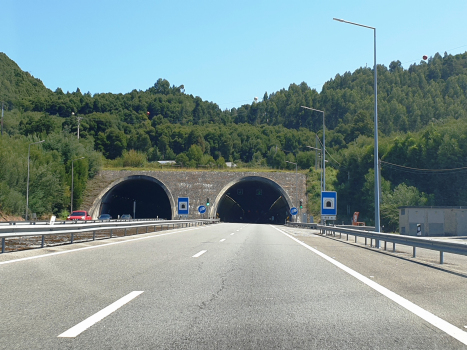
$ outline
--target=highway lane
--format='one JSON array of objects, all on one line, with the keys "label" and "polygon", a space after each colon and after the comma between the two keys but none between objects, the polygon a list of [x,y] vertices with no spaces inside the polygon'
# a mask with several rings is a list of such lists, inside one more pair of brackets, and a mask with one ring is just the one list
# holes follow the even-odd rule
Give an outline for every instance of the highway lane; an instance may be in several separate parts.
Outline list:
[{"label": "highway lane", "polygon": [[[76,250],[91,244],[78,244],[65,254],[48,256],[37,259],[0,264],[0,292],[2,316],[0,320],[0,349],[7,349],[160,349],[210,348],[215,349],[287,349],[291,348],[320,349],[466,349],[462,343],[412,313],[298,243],[282,232],[286,228],[265,225],[220,224],[201,228],[184,229],[157,235],[153,234],[118,240],[119,244],[103,244],[92,249]],[[59,336],[132,292],[143,292],[73,338]],[[347,262],[357,261],[360,253],[367,262],[368,250],[355,248],[358,252]],[[328,253],[339,252],[338,241],[335,248],[326,243]],[[372,260],[375,267],[379,264],[378,258]],[[321,242],[329,242],[326,238],[318,237]]]}]

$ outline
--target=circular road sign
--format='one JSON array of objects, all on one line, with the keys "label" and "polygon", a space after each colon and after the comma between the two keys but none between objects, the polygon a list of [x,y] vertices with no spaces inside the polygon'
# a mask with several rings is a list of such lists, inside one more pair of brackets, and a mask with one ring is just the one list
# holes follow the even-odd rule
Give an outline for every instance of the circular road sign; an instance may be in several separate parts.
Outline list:
[{"label": "circular road sign", "polygon": [[204,205],[200,205],[198,208],[198,210],[200,214],[204,214],[206,211],[206,207]]},{"label": "circular road sign", "polygon": [[298,213],[298,209],[296,207],[292,207],[290,210],[290,214],[293,215],[297,215]]}]

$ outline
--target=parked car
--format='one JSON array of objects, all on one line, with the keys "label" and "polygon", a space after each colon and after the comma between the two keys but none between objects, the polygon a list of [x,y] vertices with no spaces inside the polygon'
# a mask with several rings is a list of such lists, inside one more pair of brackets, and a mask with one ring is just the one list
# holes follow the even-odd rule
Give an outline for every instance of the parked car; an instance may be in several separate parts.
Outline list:
[{"label": "parked car", "polygon": [[87,211],[73,211],[67,218],[67,220],[92,220],[92,217],[89,215]]},{"label": "parked car", "polygon": [[110,214],[101,214],[98,219],[102,221],[110,221],[112,218]]},{"label": "parked car", "polygon": [[131,220],[132,218],[133,217],[129,214],[122,214],[120,218],[120,219],[125,220]]}]

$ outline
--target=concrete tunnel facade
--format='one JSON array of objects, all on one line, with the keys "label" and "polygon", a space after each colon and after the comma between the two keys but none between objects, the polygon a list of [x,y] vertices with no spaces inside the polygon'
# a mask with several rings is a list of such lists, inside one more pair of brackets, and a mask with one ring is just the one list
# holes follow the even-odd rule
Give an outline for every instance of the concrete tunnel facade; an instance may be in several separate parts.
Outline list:
[{"label": "concrete tunnel facade", "polygon": [[[302,174],[283,172],[239,172],[217,171],[132,171],[122,170],[118,171],[102,171],[89,182],[83,203],[82,208],[88,210],[95,220],[102,213],[110,213],[114,219],[123,214],[129,214],[138,218],[178,219],[178,197],[189,197],[189,216],[184,216],[193,219],[198,218],[219,217],[221,221],[255,223],[271,223],[282,224],[289,215],[290,208],[294,206],[298,207],[299,200],[303,200],[304,208],[302,212],[306,212],[306,177]],[[201,205],[205,206],[208,199],[210,203],[205,214],[200,214],[197,209]]]}]

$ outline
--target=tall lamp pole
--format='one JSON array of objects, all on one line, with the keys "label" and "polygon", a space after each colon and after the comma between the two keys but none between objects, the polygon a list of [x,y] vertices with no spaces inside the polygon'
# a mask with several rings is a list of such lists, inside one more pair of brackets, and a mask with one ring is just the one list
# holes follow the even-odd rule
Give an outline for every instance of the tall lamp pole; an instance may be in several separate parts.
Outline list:
[{"label": "tall lamp pole", "polygon": [[46,140],[41,140],[43,141],[34,142],[29,144],[28,149],[28,163],[27,182],[27,197],[26,210],[25,219],[27,222],[28,218],[28,209],[29,199],[28,201],[29,195],[29,177],[30,169],[30,146],[34,144],[38,144],[43,142]]},{"label": "tall lamp pole", "polygon": [[325,112],[320,110],[304,106],[301,106],[302,108],[314,111],[321,112],[323,115],[323,148],[322,157],[323,175],[323,182],[322,191],[325,191],[325,148]]},{"label": "tall lamp pole", "polygon": [[378,144],[378,129],[377,88],[377,74],[376,51],[376,28],[356,23],[351,22],[341,19],[333,18],[333,20],[358,26],[374,30],[374,158],[375,190],[375,231],[380,233],[380,183],[379,171]]},{"label": "tall lamp pole", "polygon": [[[316,160],[318,157],[319,154],[319,157],[321,157],[322,151],[322,149],[317,148],[309,146],[305,146],[316,151],[320,151],[318,152],[316,152]],[[321,170],[320,174],[321,172],[321,176],[320,185],[321,191],[323,191],[323,174]]]},{"label": "tall lamp pole", "polygon": [[85,157],[81,157],[72,160],[72,178],[71,195],[70,213],[70,215],[73,211],[73,200],[74,182],[74,161],[82,159],[86,158]]}]

